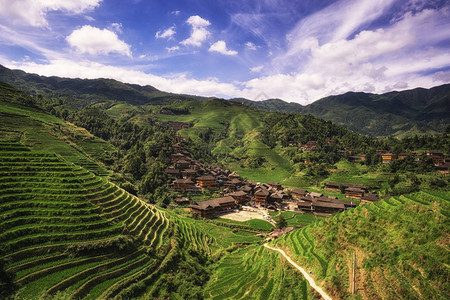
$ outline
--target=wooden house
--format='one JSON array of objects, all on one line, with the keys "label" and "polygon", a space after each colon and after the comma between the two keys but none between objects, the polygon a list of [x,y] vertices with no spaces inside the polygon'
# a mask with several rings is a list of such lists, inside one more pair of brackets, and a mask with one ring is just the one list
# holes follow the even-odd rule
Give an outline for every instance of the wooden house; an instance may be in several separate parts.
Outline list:
[{"label": "wooden house", "polygon": [[381,155],[387,153],[389,152],[386,150],[376,150],[376,154],[379,155]]},{"label": "wooden house", "polygon": [[240,177],[238,173],[237,172],[233,172],[229,174],[228,177],[228,178],[233,179],[240,179]]},{"label": "wooden house", "polygon": [[175,191],[183,192],[192,191],[198,191],[198,188],[196,187],[194,182],[190,179],[177,179],[172,182],[172,186]]},{"label": "wooden house", "polygon": [[427,151],[426,154],[427,158],[431,158],[433,160],[433,164],[436,166],[444,165],[445,164],[445,160],[444,153],[439,151]]},{"label": "wooden house", "polygon": [[192,168],[185,169],[181,171],[181,175],[185,178],[191,178],[191,179],[196,177],[197,175],[197,170],[191,167]]},{"label": "wooden house", "polygon": [[190,205],[191,212],[196,214],[204,218],[214,217],[221,213],[232,210],[236,206],[235,199],[230,196],[225,196],[227,197],[222,197],[204,201],[200,201]]},{"label": "wooden house", "polygon": [[281,203],[283,199],[283,195],[277,192],[273,193],[269,195],[269,199],[273,202],[276,202]]},{"label": "wooden house", "polygon": [[341,188],[341,183],[332,182],[328,182],[327,184],[326,182],[324,188],[327,190],[335,191],[339,192],[341,191],[340,186]]},{"label": "wooden house", "polygon": [[187,160],[186,159],[183,159],[179,160],[175,163],[176,167],[182,170],[187,169],[191,167],[191,163]]},{"label": "wooden house", "polygon": [[258,189],[254,194],[254,203],[258,205],[265,205],[268,199],[269,195],[269,191],[266,189]]},{"label": "wooden house", "polygon": [[238,179],[232,179],[223,183],[223,186],[230,188],[228,189],[231,190],[236,191],[239,187],[243,185],[243,182]]},{"label": "wooden house", "polygon": [[215,177],[211,175],[203,175],[205,176],[198,177],[196,180],[197,184],[203,189],[217,189],[218,187],[218,183]]},{"label": "wooden house", "polygon": [[276,182],[268,182],[267,184],[270,188],[278,190],[281,190],[282,189],[282,185],[280,183]]},{"label": "wooden house", "polygon": [[382,162],[385,163],[390,163],[397,158],[396,154],[390,153],[385,153],[381,155],[382,157]]},{"label": "wooden house", "polygon": [[345,210],[345,205],[341,203],[336,202],[320,201],[316,199],[312,202],[312,207],[314,212],[319,213],[334,213],[341,212]]},{"label": "wooden house", "polygon": [[345,196],[348,198],[360,199],[364,196],[365,190],[361,188],[355,187],[347,187],[345,190]]},{"label": "wooden house", "polygon": [[181,174],[179,169],[171,168],[167,168],[164,170],[164,174],[165,173],[173,177],[177,178],[181,178]]},{"label": "wooden house", "polygon": [[292,189],[291,192],[292,197],[298,200],[300,200],[300,198],[306,196],[308,192],[306,190],[302,189]]},{"label": "wooden house", "polygon": [[186,156],[180,153],[175,153],[171,155],[171,161],[172,163],[176,163],[177,161],[182,160],[186,158]]},{"label": "wooden house", "polygon": [[312,198],[318,198],[323,196],[323,194],[321,193],[315,192],[311,192],[310,195]]},{"label": "wooden house", "polygon": [[366,193],[361,199],[361,204],[363,204],[372,203],[380,200],[376,194],[372,193]]},{"label": "wooden house", "polygon": [[247,193],[243,191],[238,191],[231,193],[227,196],[230,196],[234,198],[237,204],[241,204],[247,202],[248,200],[248,193]]},{"label": "wooden house", "polygon": [[252,187],[248,185],[243,185],[245,186],[242,186],[238,189],[245,192],[249,194],[251,193],[253,189]]},{"label": "wooden house", "polygon": [[308,195],[308,196],[301,197],[300,201],[308,202],[313,203],[311,202],[315,199],[313,198],[312,197]]},{"label": "wooden house", "polygon": [[312,202],[308,201],[304,201],[302,200],[297,202],[298,208],[300,210],[306,212],[311,212],[313,211]]}]

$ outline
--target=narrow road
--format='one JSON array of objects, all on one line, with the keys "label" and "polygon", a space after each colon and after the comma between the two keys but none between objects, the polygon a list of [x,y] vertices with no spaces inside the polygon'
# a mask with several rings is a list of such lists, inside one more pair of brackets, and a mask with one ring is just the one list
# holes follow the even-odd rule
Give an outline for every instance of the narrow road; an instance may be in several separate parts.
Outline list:
[{"label": "narrow road", "polygon": [[326,294],[322,288],[316,285],[316,284],[313,278],[302,268],[293,261],[283,250],[269,246],[268,244],[264,244],[265,247],[272,250],[277,251],[283,255],[288,261],[288,262],[301,272],[303,276],[307,279],[310,285],[326,300],[332,300],[332,298]]}]

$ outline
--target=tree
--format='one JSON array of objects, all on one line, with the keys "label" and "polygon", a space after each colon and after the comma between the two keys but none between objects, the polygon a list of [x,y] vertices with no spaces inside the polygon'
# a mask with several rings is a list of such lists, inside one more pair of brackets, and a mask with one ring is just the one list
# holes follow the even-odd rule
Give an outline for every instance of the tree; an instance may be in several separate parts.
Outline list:
[{"label": "tree", "polygon": [[285,227],[287,226],[287,222],[281,212],[280,215],[276,221],[276,227],[280,229]]}]

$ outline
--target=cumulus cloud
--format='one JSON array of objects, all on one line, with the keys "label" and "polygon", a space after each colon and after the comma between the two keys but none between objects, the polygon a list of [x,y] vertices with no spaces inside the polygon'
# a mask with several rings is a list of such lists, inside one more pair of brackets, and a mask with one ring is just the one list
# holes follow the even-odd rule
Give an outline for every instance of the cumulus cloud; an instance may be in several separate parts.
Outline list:
[{"label": "cumulus cloud", "polygon": [[197,15],[193,16],[191,16],[187,19],[186,23],[190,25],[192,28],[190,37],[182,41],[181,44],[186,45],[194,46],[196,47],[200,47],[203,42],[207,39],[210,34],[210,33],[207,29],[207,27],[211,24],[208,20],[204,19]]},{"label": "cumulus cloud", "polygon": [[0,15],[3,21],[11,22],[15,24],[26,25],[38,27],[43,27],[48,26],[46,16],[48,12],[55,11],[61,11],[72,14],[80,14],[93,9],[99,6],[102,0],[73,0],[55,1],[21,0],[0,0]]},{"label": "cumulus cloud", "polygon": [[163,31],[157,31],[155,35],[156,38],[166,38],[170,39],[176,34],[175,27],[176,26],[173,26]]},{"label": "cumulus cloud", "polygon": [[225,41],[220,40],[215,43],[211,45],[208,51],[211,52],[217,52],[222,54],[225,55],[233,56],[238,54],[238,52],[234,50],[231,50],[227,49],[227,47]]},{"label": "cumulus cloud", "polygon": [[81,28],[73,31],[66,39],[70,46],[74,48],[81,53],[87,53],[93,55],[115,53],[131,57],[131,53],[130,46],[118,38],[117,34],[107,29],[101,29],[87,25],[86,25]]},{"label": "cumulus cloud", "polygon": [[[438,45],[450,39],[450,20],[448,7],[437,9],[427,9],[414,13],[406,12],[401,18],[397,18],[381,28],[359,31],[370,20],[378,20],[378,13],[368,14],[368,21],[361,17],[360,12],[366,12],[369,7],[378,6],[381,11],[391,6],[393,1],[363,1],[356,3],[352,0],[342,0],[318,12],[301,21],[296,28],[287,37],[288,46],[285,52],[272,59],[272,69],[277,71],[272,75],[251,80],[246,85],[246,90],[264,89],[268,93],[292,101],[296,101],[306,104],[325,96],[352,91],[373,92],[380,93],[397,89],[404,89],[416,86],[431,87],[437,83],[432,80],[440,77],[425,75],[450,67],[450,54],[446,48]],[[348,21],[347,12],[355,4],[355,19]]]}]

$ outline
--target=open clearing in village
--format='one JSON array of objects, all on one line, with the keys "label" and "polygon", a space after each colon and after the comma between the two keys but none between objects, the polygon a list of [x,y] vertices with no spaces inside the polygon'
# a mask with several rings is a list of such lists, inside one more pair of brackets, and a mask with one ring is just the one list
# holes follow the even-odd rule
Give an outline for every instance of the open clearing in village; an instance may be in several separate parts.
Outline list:
[{"label": "open clearing in village", "polygon": [[240,211],[238,212],[234,212],[226,214],[219,216],[222,218],[231,220],[236,221],[243,222],[254,219],[259,219],[264,220],[264,219],[263,215],[257,212],[251,211]]}]

